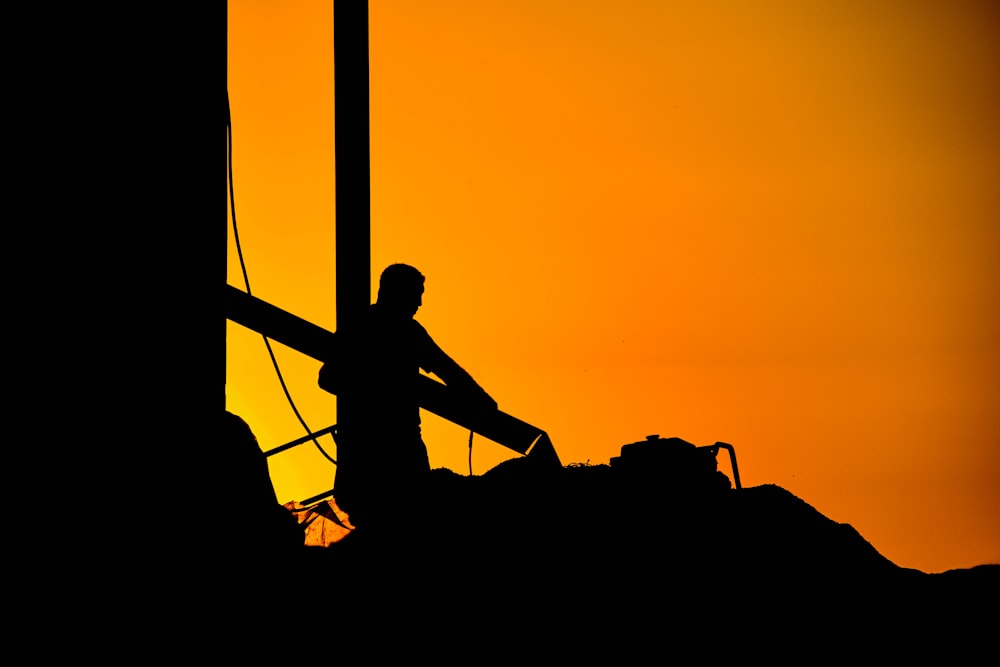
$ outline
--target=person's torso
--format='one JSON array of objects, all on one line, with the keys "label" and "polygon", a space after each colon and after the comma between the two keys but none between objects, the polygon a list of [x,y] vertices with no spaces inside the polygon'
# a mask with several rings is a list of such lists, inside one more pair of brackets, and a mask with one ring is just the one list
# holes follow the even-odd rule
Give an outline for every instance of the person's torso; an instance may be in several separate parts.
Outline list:
[{"label": "person's torso", "polygon": [[358,322],[341,332],[340,350],[343,379],[338,405],[342,404],[350,408],[338,420],[389,431],[408,431],[420,421],[417,391],[421,358],[426,341],[426,332],[416,320],[384,317],[373,305]]}]

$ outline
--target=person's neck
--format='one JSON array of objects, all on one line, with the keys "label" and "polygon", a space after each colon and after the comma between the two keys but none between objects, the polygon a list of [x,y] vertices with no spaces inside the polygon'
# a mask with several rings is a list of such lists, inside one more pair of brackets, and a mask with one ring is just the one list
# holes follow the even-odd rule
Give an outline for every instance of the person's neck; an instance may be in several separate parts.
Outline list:
[{"label": "person's neck", "polygon": [[414,315],[408,313],[396,306],[381,302],[376,302],[373,306],[380,316],[390,319],[403,321],[413,319]]}]

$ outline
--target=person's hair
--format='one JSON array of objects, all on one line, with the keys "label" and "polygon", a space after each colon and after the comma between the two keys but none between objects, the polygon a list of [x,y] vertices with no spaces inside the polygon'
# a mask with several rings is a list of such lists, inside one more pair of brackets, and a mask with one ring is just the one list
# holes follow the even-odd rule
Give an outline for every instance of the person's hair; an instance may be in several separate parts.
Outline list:
[{"label": "person's hair", "polygon": [[425,277],[414,267],[400,263],[388,266],[381,274],[379,284],[378,299],[382,301],[387,299],[391,300],[401,295],[409,295],[423,287]]}]

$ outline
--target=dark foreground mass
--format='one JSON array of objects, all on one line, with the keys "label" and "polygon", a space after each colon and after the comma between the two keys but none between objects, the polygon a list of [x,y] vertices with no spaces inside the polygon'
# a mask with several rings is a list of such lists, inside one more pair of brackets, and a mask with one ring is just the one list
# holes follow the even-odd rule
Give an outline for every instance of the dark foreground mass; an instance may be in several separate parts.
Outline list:
[{"label": "dark foreground mass", "polygon": [[317,622],[344,642],[374,636],[380,639],[362,644],[373,656],[401,642],[423,649],[465,642],[504,653],[582,659],[605,655],[641,660],[643,655],[676,655],[683,649],[748,655],[756,646],[768,656],[809,646],[809,656],[877,650],[888,658],[938,651],[973,653],[995,642],[998,615],[994,608],[1000,588],[1000,564],[931,575],[892,564],[849,525],[832,521],[787,491],[772,484],[740,489],[686,487],[652,469],[625,471],[604,465],[541,468],[524,458],[505,463],[482,476],[470,477],[436,469],[427,496],[405,510],[412,530],[381,539],[366,539],[360,531],[326,548],[308,547],[258,552],[259,560],[245,548],[231,557],[253,563],[239,583],[241,605],[298,622]]}]

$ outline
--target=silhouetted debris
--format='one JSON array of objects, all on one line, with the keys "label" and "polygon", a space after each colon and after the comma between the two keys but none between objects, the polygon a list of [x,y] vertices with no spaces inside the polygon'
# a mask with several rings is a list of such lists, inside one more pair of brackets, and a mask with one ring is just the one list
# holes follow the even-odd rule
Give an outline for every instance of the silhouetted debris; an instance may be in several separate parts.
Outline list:
[{"label": "silhouetted debris", "polygon": [[645,440],[623,445],[620,456],[610,458],[610,466],[642,488],[654,487],[663,492],[678,494],[702,494],[731,488],[732,484],[728,477],[717,469],[717,451],[710,447],[700,447],[676,437],[662,439],[657,435],[649,435]]},{"label": "silhouetted debris", "polygon": [[[1000,594],[1000,564],[933,575],[898,567],[883,556],[851,526],[831,520],[783,488],[769,484],[739,489],[720,484],[708,470],[699,489],[687,483],[679,494],[675,476],[660,473],[667,460],[635,470],[626,465],[569,465],[558,469],[533,465],[529,456],[506,461],[480,476],[464,476],[445,469],[432,470],[424,493],[403,509],[407,528],[391,539],[366,540],[356,531],[325,547],[312,547],[288,569],[288,587],[296,586],[303,616],[335,608],[338,632],[460,633],[469,640],[491,642],[501,635],[508,650],[559,650],[559,657],[593,658],[592,651],[610,650],[620,659],[632,649],[695,644],[706,622],[718,627],[718,637],[733,638],[754,629],[756,642],[825,642],[825,651],[880,644],[905,653],[915,639],[939,646],[958,636],[967,647],[981,640],[997,612],[981,610]],[[315,511],[321,516],[337,508],[330,503]]]},{"label": "silhouetted debris", "polygon": [[279,503],[270,477],[266,459],[248,424],[235,414],[226,411],[223,444],[229,466],[224,476],[217,480],[219,497],[227,503],[219,520],[220,531],[227,531],[231,536],[230,542],[251,562],[266,563],[275,559],[295,557],[297,552],[304,547],[304,533],[294,516]]}]

